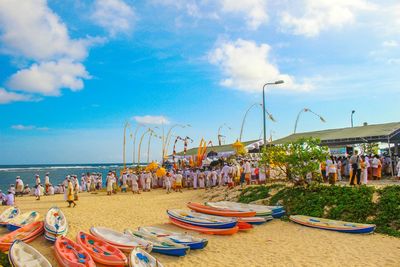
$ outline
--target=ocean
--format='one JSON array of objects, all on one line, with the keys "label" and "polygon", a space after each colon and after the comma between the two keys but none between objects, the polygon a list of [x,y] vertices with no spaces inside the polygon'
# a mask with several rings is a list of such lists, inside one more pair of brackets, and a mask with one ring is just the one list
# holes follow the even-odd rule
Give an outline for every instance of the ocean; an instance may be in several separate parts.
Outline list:
[{"label": "ocean", "polygon": [[117,163],[112,163],[108,164],[58,164],[36,165],[0,165],[0,188],[3,192],[9,188],[10,184],[15,184],[16,177],[20,176],[24,183],[24,185],[29,184],[30,188],[35,185],[35,175],[38,174],[43,182],[46,173],[49,173],[50,181],[53,185],[61,184],[67,175],[73,174],[78,175],[78,179],[80,180],[81,174],[84,173],[91,172],[102,173],[103,177],[103,182],[105,182],[105,178],[109,170],[116,171],[118,175],[120,170],[123,168],[123,164]]}]

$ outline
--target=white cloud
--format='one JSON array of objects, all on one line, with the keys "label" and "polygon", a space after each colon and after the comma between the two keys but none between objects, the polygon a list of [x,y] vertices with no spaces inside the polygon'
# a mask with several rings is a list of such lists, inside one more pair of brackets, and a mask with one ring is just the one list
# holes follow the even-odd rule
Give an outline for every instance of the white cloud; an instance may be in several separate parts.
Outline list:
[{"label": "white cloud", "polygon": [[156,125],[165,124],[169,124],[170,122],[166,117],[162,116],[144,115],[146,116],[134,116],[133,118],[137,123],[146,124],[158,124]]},{"label": "white cloud", "polygon": [[399,45],[399,43],[397,41],[393,40],[387,40],[389,41],[384,41],[382,44],[383,47],[398,47]]},{"label": "white cloud", "polygon": [[120,33],[129,34],[133,29],[136,18],[135,12],[133,7],[127,4],[121,0],[96,0],[94,4],[94,11],[90,18],[97,24],[102,27],[112,36],[114,36]]},{"label": "white cloud", "polygon": [[219,0],[222,7],[222,11],[226,13],[237,13],[245,16],[245,20],[247,25],[250,29],[255,30],[262,24],[268,22],[267,7],[267,0],[248,0],[244,1],[232,0]]},{"label": "white cloud", "polygon": [[23,69],[11,76],[8,85],[11,89],[34,93],[37,93],[48,96],[56,96],[60,95],[60,89],[64,88],[68,88],[75,92],[83,88],[83,79],[88,79],[90,76],[82,64],[73,62],[66,60],[62,60],[58,61],[43,62],[38,64],[34,64],[28,69]]},{"label": "white cloud", "polygon": [[255,31],[262,24],[268,22],[267,5],[267,0],[248,0],[244,1],[232,0],[199,1],[193,0],[152,0],[155,4],[174,7],[179,10],[183,10],[190,17],[202,19],[220,19],[224,17],[228,14],[237,15],[244,19],[248,28]]},{"label": "white cloud", "polygon": [[350,24],[353,24],[359,11],[373,11],[376,6],[366,0],[305,0],[301,5],[305,7],[301,15],[296,16],[291,13],[286,11],[282,13],[281,20],[281,24],[284,29],[297,35],[303,35],[309,37],[317,36],[322,31],[332,28],[341,28]]},{"label": "white cloud", "polygon": [[35,130],[46,131],[50,129],[46,127],[39,127],[32,125],[25,125],[20,124],[16,125],[12,125],[11,128],[15,130],[25,131],[28,130]]},{"label": "white cloud", "polygon": [[279,85],[279,88],[292,90],[305,91],[313,89],[310,83],[297,84],[291,75],[281,73],[278,67],[269,60],[269,53],[271,49],[268,44],[257,45],[255,42],[246,40],[239,39],[233,42],[231,41],[225,41],[218,44],[217,47],[208,54],[208,58],[211,63],[217,65],[221,70],[225,77],[220,83],[223,86],[234,89],[249,92],[259,92],[265,83],[277,80],[284,80],[285,84]]},{"label": "white cloud", "polygon": [[0,104],[7,104],[12,102],[23,101],[31,101],[33,100],[31,96],[7,91],[5,89],[1,88],[0,89]]},{"label": "white cloud", "polygon": [[46,0],[26,0],[22,1],[8,0],[0,0],[0,40],[3,45],[3,52],[13,55],[27,58],[35,60],[48,60],[60,57],[66,57],[78,60],[85,58],[87,55],[87,50],[88,40],[74,40],[69,37],[67,27],[53,11],[48,8]]}]

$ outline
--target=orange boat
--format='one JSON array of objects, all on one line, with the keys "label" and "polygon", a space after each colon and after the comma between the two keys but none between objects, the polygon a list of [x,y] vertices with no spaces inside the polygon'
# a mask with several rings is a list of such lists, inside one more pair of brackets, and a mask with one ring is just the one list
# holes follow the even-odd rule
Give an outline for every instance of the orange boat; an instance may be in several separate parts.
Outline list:
[{"label": "orange boat", "polygon": [[224,228],[222,229],[208,228],[197,226],[196,226],[186,223],[176,220],[170,217],[170,222],[175,225],[182,228],[189,230],[191,230],[206,234],[221,235],[230,235],[234,234],[238,232],[239,228],[240,227],[236,226],[232,228]]},{"label": "orange boat", "polygon": [[127,265],[128,260],[124,253],[117,248],[111,245],[99,238],[90,234],[80,231],[77,235],[77,243],[83,247],[92,257],[94,261],[107,266],[117,266],[122,267]]},{"label": "orange boat", "polygon": [[56,239],[54,247],[55,253],[57,260],[61,266],[76,267],[95,267],[96,265],[89,253],[81,246],[75,242],[65,237],[61,236]]},{"label": "orange boat", "polygon": [[24,243],[28,243],[32,241],[44,232],[44,222],[42,221],[37,221],[32,223],[31,223],[20,228],[1,237],[0,240],[0,250],[4,252],[9,250],[12,243],[16,240],[20,240],[26,242]]},{"label": "orange boat", "polygon": [[221,209],[208,206],[199,203],[195,203],[189,202],[187,205],[187,207],[195,211],[207,214],[220,216],[229,217],[253,217],[256,215],[256,211],[241,211],[226,209]]}]

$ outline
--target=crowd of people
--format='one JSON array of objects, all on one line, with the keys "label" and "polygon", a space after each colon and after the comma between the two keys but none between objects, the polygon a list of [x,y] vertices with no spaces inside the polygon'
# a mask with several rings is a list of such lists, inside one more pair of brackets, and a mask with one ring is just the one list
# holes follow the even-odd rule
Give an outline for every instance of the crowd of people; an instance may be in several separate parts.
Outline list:
[{"label": "crowd of people", "polygon": [[[396,159],[393,165],[392,160],[389,156],[383,155],[382,156],[376,155],[360,155],[356,149],[353,154],[346,157],[337,157],[331,156],[325,161],[321,163],[321,174],[324,181],[333,184],[337,181],[341,181],[345,178],[348,178],[350,185],[354,185],[367,184],[369,180],[380,180],[383,175],[388,176],[396,174],[399,179],[400,177],[400,160]],[[394,165],[394,171],[392,168]]]},{"label": "crowd of people", "polygon": [[[218,186],[233,187],[239,185],[264,184],[269,173],[255,160],[242,159],[244,160],[223,161],[216,166],[208,166],[200,168],[193,167],[171,168],[162,172],[157,172],[161,167],[155,169],[151,171],[146,169],[125,169],[118,175],[116,171],[109,171],[103,183],[103,177],[101,173],[83,173],[79,181],[78,175],[67,175],[62,183],[54,186],[50,180],[49,173],[46,173],[43,184],[39,175],[35,175],[35,186],[31,189],[29,184],[25,184],[19,175],[17,176],[15,184],[11,184],[5,195],[0,189],[0,198],[3,205],[14,205],[16,197],[26,195],[34,195],[38,201],[44,195],[64,194],[64,200],[71,206],[75,207],[79,192],[89,192],[94,193],[105,188],[107,195],[115,194],[119,191],[124,192],[130,191],[134,194],[138,194],[158,188],[164,188],[169,195],[172,191],[181,192],[183,188],[200,189],[207,189]],[[350,185],[367,184],[369,180],[380,180],[383,175],[390,175],[392,163],[390,157],[374,155],[359,155],[356,150],[353,155],[345,157],[336,157],[332,156],[320,164],[320,174],[324,181],[332,184],[349,178]],[[395,160],[395,172],[400,179],[400,160]]]}]

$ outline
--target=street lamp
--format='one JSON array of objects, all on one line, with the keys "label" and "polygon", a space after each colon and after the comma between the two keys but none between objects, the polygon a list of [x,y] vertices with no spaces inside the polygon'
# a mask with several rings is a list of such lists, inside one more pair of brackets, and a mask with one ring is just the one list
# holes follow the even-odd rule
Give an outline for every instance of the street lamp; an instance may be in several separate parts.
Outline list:
[{"label": "street lamp", "polygon": [[304,112],[309,112],[313,114],[318,117],[321,121],[321,122],[325,123],[326,121],[322,116],[312,111],[311,109],[307,108],[303,108],[298,114],[295,122],[294,133],[295,135],[297,128],[298,122],[301,114]]},{"label": "street lamp", "polygon": [[220,147],[221,145],[221,137],[223,137],[220,133],[221,130],[224,126],[230,130],[231,130],[231,126],[230,128],[226,123],[223,123],[218,129],[218,142]]},{"label": "street lamp", "polygon": [[353,126],[353,116],[355,112],[355,110],[352,110],[351,115],[351,126],[353,129],[354,124]]},{"label": "street lamp", "polygon": [[[241,142],[242,138],[242,137],[244,126],[245,121],[250,110],[254,107],[258,105],[259,106],[263,109],[261,103],[255,103],[251,105],[246,111],[242,121],[240,133],[239,139]],[[266,112],[268,116],[271,121],[276,122],[276,121],[272,115],[267,109]]]},{"label": "street lamp", "polygon": [[263,89],[263,95],[262,93],[263,101],[263,144],[265,148],[267,142],[266,141],[266,114],[265,97],[265,87],[269,85],[275,85],[282,84],[285,82],[282,80],[278,80],[274,82],[271,82],[264,84]]}]

